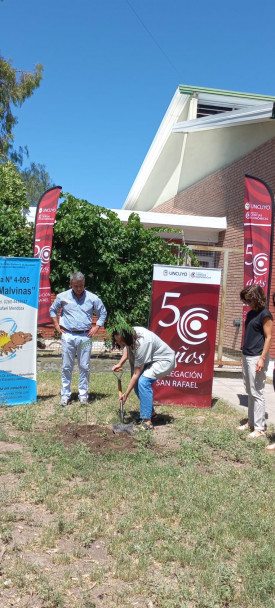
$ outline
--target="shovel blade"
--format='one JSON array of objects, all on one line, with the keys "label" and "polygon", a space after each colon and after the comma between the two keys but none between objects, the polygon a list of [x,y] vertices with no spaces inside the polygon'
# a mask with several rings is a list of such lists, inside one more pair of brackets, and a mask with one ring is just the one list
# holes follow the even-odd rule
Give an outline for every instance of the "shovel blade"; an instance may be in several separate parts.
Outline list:
[{"label": "shovel blade", "polygon": [[122,432],[132,435],[134,431],[133,430],[133,423],[128,423],[130,424],[114,424],[112,425],[113,431],[116,434]]}]

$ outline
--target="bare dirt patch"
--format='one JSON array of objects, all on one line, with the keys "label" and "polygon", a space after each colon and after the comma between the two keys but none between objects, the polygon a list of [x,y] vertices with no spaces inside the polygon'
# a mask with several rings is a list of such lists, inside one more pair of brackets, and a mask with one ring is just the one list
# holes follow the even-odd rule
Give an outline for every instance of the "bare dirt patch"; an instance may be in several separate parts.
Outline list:
[{"label": "bare dirt patch", "polygon": [[87,446],[91,452],[96,453],[104,454],[111,451],[114,452],[126,452],[131,453],[137,451],[138,444],[135,437],[125,433],[114,434],[113,430],[110,427],[97,425],[85,425],[68,424],[64,425],[57,425],[56,429],[65,446],[67,447],[80,441],[87,445]]},{"label": "bare dirt patch", "polygon": [[154,429],[153,438],[155,442],[158,449],[156,450],[171,452],[176,452],[180,447],[181,442],[182,438],[178,435],[176,435],[175,430],[168,425],[164,426],[155,426]]},{"label": "bare dirt patch", "polygon": [[10,490],[12,488],[14,489],[16,486],[18,482],[18,476],[12,473],[4,473],[6,474],[1,474],[1,488],[4,489]]},{"label": "bare dirt patch", "polygon": [[0,441],[0,453],[10,452],[17,451],[21,451],[23,450],[23,446],[21,444],[17,443],[13,443],[4,441]]}]

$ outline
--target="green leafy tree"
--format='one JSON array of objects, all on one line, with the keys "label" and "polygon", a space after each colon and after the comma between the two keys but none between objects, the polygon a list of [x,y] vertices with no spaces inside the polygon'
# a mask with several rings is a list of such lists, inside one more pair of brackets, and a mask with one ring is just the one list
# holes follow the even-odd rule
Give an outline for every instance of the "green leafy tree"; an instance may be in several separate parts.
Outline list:
[{"label": "green leafy tree", "polygon": [[28,209],[28,203],[26,195],[26,190],[19,171],[15,164],[11,161],[4,163],[0,163],[0,212],[1,216],[0,229],[0,251],[2,256],[28,257],[32,255],[32,248],[33,230],[27,223],[22,213]]},{"label": "green leafy tree", "polygon": [[[153,264],[177,264],[177,256],[168,243],[158,236],[160,228],[144,229],[137,214],[131,214],[127,226],[123,225],[115,212],[90,204],[84,200],[79,200],[70,195],[66,195],[65,201],[61,204],[57,213],[53,244],[51,270],[52,288],[57,292],[67,289],[70,273],[79,269],[86,275],[86,287],[101,297],[108,311],[108,316],[110,323],[118,310],[130,323],[147,324],[150,304]],[[187,253],[195,260],[194,256],[186,247],[182,245],[182,253]]]},{"label": "green leafy tree", "polygon": [[42,66],[38,63],[33,73],[16,70],[12,65],[11,60],[7,61],[2,57],[0,57],[0,156],[6,161],[8,154],[12,152],[13,138],[12,132],[17,120],[13,113],[13,107],[20,107],[26,99],[30,97],[39,85],[42,77]]},{"label": "green leafy tree", "polygon": [[26,191],[27,200],[30,205],[35,206],[38,204],[40,198],[45,191],[54,186],[54,184],[50,177],[49,173],[46,170],[45,165],[33,162],[32,162],[29,168],[24,169],[21,173],[22,178],[25,185]]}]

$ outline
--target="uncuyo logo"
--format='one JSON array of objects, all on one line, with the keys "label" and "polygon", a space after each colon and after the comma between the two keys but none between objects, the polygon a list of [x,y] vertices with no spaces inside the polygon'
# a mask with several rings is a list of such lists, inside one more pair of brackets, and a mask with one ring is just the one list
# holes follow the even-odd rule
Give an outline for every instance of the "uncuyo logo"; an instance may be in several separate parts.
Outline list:
[{"label": "uncuyo logo", "polygon": [[266,264],[268,263],[268,255],[264,253],[258,253],[253,259],[253,270],[255,275],[263,275],[267,272],[267,268]]},{"label": "uncuyo logo", "polygon": [[209,313],[206,309],[197,307],[198,308],[192,308],[187,310],[178,321],[177,326],[177,332],[182,341],[189,345],[196,346],[203,343],[207,340],[207,332],[202,330],[203,322],[208,320],[209,316]]},{"label": "uncuyo logo", "polygon": [[44,264],[48,264],[50,257],[51,250],[49,246],[45,246],[40,249],[40,248],[36,243],[35,247],[36,249],[35,253],[35,257],[39,257],[41,259],[41,263]]}]

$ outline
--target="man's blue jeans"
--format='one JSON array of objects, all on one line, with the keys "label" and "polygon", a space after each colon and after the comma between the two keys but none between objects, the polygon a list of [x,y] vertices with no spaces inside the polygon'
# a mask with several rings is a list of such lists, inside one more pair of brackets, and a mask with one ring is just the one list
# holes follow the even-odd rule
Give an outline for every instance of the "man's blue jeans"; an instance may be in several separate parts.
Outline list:
[{"label": "man's blue jeans", "polygon": [[153,393],[152,386],[156,379],[149,378],[141,374],[138,381],[134,387],[135,392],[138,397],[140,401],[140,419],[151,419],[152,414],[154,410],[153,405]]}]

